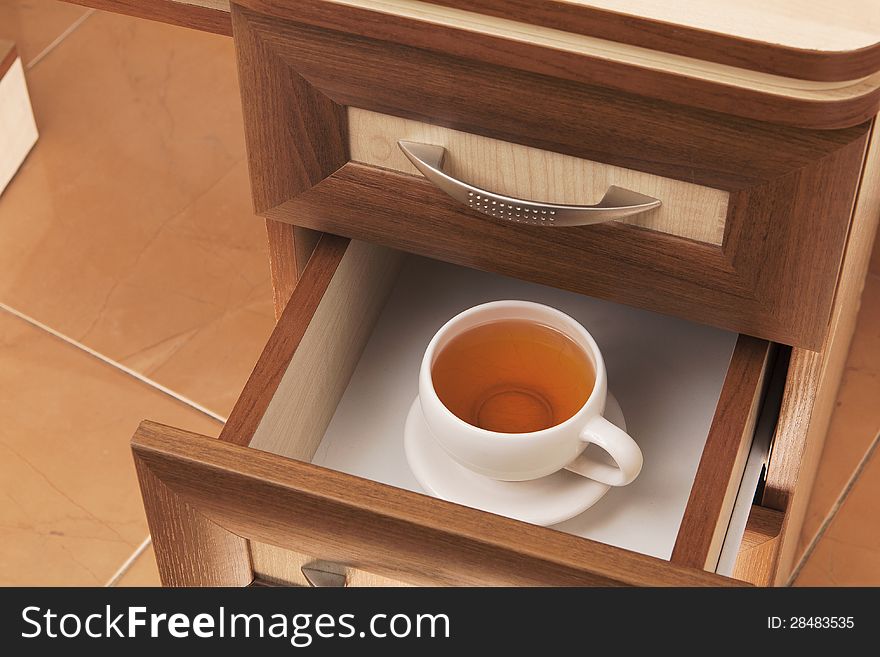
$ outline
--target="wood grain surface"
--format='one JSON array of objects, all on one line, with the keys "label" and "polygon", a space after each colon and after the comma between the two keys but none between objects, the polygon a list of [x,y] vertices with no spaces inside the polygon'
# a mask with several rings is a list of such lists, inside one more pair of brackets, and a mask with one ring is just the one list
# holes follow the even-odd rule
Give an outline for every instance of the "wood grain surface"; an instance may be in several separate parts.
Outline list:
[{"label": "wood grain surface", "polygon": [[[349,160],[346,110],[315,88],[279,58],[274,49],[244,26],[242,14],[233,12],[233,25],[245,119],[245,134],[248,146],[249,167],[255,211],[260,213],[316,184]],[[285,99],[280,103],[275,95],[264,93],[267,88],[285,88]],[[279,175],[278,167],[283,162],[285,167],[284,175]]]},{"label": "wood grain surface", "polygon": [[728,205],[729,192],[632,170],[479,136],[434,125],[350,107],[348,113],[351,161],[420,176],[396,143],[402,139],[445,146],[447,150],[443,168],[446,173],[476,186],[511,197],[553,203],[584,205],[598,202],[611,184],[661,199],[663,206],[650,212],[623,218],[619,222],[715,245],[722,245]]},{"label": "wood grain surface", "polygon": [[[158,430],[158,425],[143,423],[133,441],[134,459],[161,581],[164,586],[246,586],[253,580],[246,541],[208,519],[164,483],[151,469],[148,463],[140,458],[136,445],[138,436],[150,435]],[[162,430],[170,439],[187,434],[163,426]]]},{"label": "wood grain surface", "polygon": [[[784,343],[818,349],[828,321],[868,126],[834,131],[794,130],[622,95],[512,68],[494,68],[427,50],[318,29],[255,14],[236,6],[234,10],[254,192],[258,209],[269,218],[389,246],[655,310]],[[311,147],[277,146],[302,126],[325,125],[328,111],[335,121],[342,106],[352,106],[545,150],[730,192],[722,247],[617,223],[570,229],[514,228],[469,212],[420,177],[348,162],[303,192],[303,188],[333,166],[314,166],[321,159]],[[330,131],[328,162],[347,157],[348,134],[338,125]],[[305,97],[288,82],[293,78],[312,87]],[[515,88],[518,100],[553,97],[554,102],[509,102]],[[322,147],[315,128],[307,128],[314,148]],[[312,115],[306,99],[324,95]],[[286,66],[297,73],[278,72]]]},{"label": "wood grain surface", "polygon": [[237,401],[221,433],[220,439],[241,444],[248,444],[262,419],[292,357],[301,342],[342,258],[349,241],[329,234],[321,237],[321,244],[305,271],[300,283],[296,285],[272,335],[256,364],[243,393]]},{"label": "wood grain surface", "polygon": [[846,82],[820,82],[768,75],[672,54],[637,48],[625,44],[546,28],[409,0],[344,0],[332,3],[325,0],[300,0],[296,4],[269,0],[240,0],[239,4],[269,17],[273,21],[288,20],[334,32],[430,51],[456,58],[465,58],[477,65],[512,67],[535,74],[552,76],[571,82],[601,86],[606,89],[764,121],[804,127],[831,129],[856,125],[869,119],[880,109],[880,71]]},{"label": "wood grain surface", "polygon": [[[609,6],[566,0],[436,0],[432,3],[513,21],[578,34],[705,62],[711,62],[741,69],[797,79],[828,81],[850,81],[870,75],[880,69],[880,38],[870,38],[877,30],[877,6],[870,0],[850,0],[846,3],[814,2],[805,5],[787,0],[744,7],[742,2],[735,5],[699,2],[697,12],[692,4],[661,2],[650,7],[641,1],[633,12],[613,4]],[[223,34],[231,34],[228,0],[68,0],[78,4]]]},{"label": "wood grain surface", "polygon": [[[741,582],[547,529],[530,525],[257,450],[151,423],[142,423],[131,444],[140,465],[191,508],[217,526],[244,539],[267,543],[413,584],[432,585],[631,585],[654,586],[737,585]],[[165,507],[160,500],[152,505],[156,515]],[[161,551],[172,536],[160,534]],[[188,558],[198,559],[195,550]]]},{"label": "wood grain surface", "polygon": [[793,350],[776,434],[769,464],[762,505],[785,512],[780,538],[779,558],[774,575],[775,584],[785,583],[796,559],[801,529],[836,396],[859,311],[861,296],[880,217],[880,143],[875,126],[860,185],[844,261],[840,272],[832,316],[822,349],[819,353],[797,349]]},{"label": "wood grain surface", "polygon": [[[873,0],[853,0],[849,2],[800,2],[796,0],[782,0],[746,3],[712,2],[633,2],[634,12],[623,9],[622,3],[582,2],[567,0],[432,0],[435,3],[546,27],[573,32],[755,71],[812,80],[852,80],[880,70],[880,33],[873,40],[868,36],[878,23],[877,7]],[[833,16],[835,24],[828,24],[827,15]]]},{"label": "wood grain surface", "polygon": [[266,224],[270,270],[273,292],[273,301],[276,321],[280,317],[289,300],[293,290],[320,238],[321,233],[282,222],[267,220]]},{"label": "wood grain surface", "polygon": [[714,571],[719,558],[753,438],[756,421],[761,406],[771,350],[771,343],[746,336],[740,336],[735,347],[729,368],[673,550],[671,562]]},{"label": "wood grain surface", "polygon": [[171,24],[227,36],[233,35],[230,17],[229,0],[65,0],[65,1],[93,8]]},{"label": "wood grain surface", "polygon": [[[220,439],[310,463],[396,279],[401,254],[366,243],[350,242],[343,252],[336,245],[338,238],[327,237],[318,247],[239,399]],[[734,350],[672,556],[673,563],[713,571],[740,480],[762,394],[770,344],[765,341],[741,335]],[[316,294],[307,292],[307,286],[318,286],[325,291],[317,307],[311,300]],[[254,420],[258,409],[263,409],[262,420]],[[309,322],[304,333],[301,327],[303,322]]]},{"label": "wood grain surface", "polygon": [[784,516],[782,512],[753,504],[747,523],[734,568],[733,577],[758,586],[768,586],[773,584],[780,543],[779,538]]}]

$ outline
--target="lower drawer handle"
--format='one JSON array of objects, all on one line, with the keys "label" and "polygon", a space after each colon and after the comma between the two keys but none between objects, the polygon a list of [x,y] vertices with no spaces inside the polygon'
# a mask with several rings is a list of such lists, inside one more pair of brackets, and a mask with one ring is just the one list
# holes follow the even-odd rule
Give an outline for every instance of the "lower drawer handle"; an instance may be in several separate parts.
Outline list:
[{"label": "lower drawer handle", "polygon": [[543,203],[509,197],[482,189],[455,178],[442,170],[446,149],[441,146],[400,140],[397,144],[415,167],[432,183],[451,197],[465,204],[472,209],[496,218],[517,223],[547,226],[582,226],[610,221],[652,210],[660,206],[662,201],[643,194],[611,185],[599,203],[587,206]]},{"label": "lower drawer handle", "polygon": [[302,566],[301,571],[306,580],[311,587],[345,587],[347,584],[347,578],[345,574],[338,573],[307,566]]}]

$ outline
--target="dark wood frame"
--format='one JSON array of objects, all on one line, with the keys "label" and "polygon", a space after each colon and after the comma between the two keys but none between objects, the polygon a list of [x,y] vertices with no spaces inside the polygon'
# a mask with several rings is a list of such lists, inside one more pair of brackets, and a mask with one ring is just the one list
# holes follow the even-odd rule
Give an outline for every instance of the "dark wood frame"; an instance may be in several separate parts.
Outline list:
[{"label": "dark wood frame", "polygon": [[170,586],[247,586],[254,581],[247,544],[248,539],[282,547],[296,545],[299,550],[397,579],[425,585],[736,585],[740,582],[579,538],[388,487],[379,498],[364,496],[357,505],[338,499],[342,491],[355,498],[363,491],[364,480],[285,458],[145,421],[133,437],[132,446],[163,585]]},{"label": "dark wood frame", "polygon": [[[410,45],[413,38],[459,43],[440,34],[412,34],[406,22],[367,20],[340,6],[306,0],[284,11],[295,12],[297,23],[232,7],[255,209],[269,219],[364,240],[675,315],[788,344],[818,349],[826,331],[869,124],[833,131],[800,130],[735,118],[608,90],[577,79],[571,66],[531,55],[548,68],[539,74],[526,68],[525,56],[509,57],[505,67],[482,60],[495,43],[475,44],[473,58]],[[569,229],[505,225],[470,212],[422,178],[348,161],[347,105],[430,122],[460,130],[727,190],[731,193],[723,245],[719,247],[619,223]],[[511,88],[538,98],[553,98],[555,103],[510,103]],[[462,91],[482,84],[477,96]]]}]

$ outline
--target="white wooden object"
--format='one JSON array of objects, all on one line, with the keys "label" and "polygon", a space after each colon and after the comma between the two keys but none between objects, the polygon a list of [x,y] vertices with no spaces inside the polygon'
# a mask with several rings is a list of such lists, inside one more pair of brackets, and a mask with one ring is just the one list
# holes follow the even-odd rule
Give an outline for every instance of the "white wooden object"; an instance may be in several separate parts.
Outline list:
[{"label": "white wooden object", "polygon": [[[28,93],[21,58],[17,56],[0,80],[0,195],[4,191],[24,161],[37,139],[38,134]],[[10,51],[3,48],[3,42],[0,42],[0,63],[4,60],[4,55]]]}]

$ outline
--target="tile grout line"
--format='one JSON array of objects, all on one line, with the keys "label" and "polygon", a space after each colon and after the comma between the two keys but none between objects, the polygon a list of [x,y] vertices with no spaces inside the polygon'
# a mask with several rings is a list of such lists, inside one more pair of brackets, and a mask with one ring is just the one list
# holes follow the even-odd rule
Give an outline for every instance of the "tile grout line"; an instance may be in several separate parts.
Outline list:
[{"label": "tile grout line", "polygon": [[92,356],[168,396],[222,423],[226,424],[227,418],[209,409],[195,401],[116,361],[25,314],[0,301],[0,309],[5,311],[17,317]]},{"label": "tile grout line", "polygon": [[833,521],[852,491],[854,487],[880,443],[880,432],[874,438],[842,490],[811,540],[805,549],[800,559],[786,581],[785,586],[792,586]]},{"label": "tile grout line", "polygon": [[146,550],[152,543],[151,535],[148,535],[142,542],[110,578],[104,586],[107,587],[115,587],[124,575],[131,567],[134,563]]},{"label": "tile grout line", "polygon": [[56,48],[86,20],[96,12],[96,9],[90,9],[79,17],[58,36],[30,61],[26,64],[25,69],[29,71],[47,56]]}]

